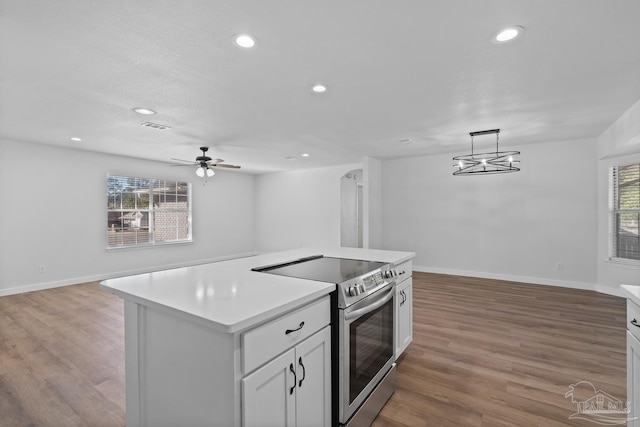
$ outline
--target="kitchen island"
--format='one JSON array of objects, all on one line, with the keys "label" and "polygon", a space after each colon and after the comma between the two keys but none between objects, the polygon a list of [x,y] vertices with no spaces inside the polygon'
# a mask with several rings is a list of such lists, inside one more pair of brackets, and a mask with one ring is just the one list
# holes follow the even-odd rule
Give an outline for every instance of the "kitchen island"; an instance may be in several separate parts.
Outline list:
[{"label": "kitchen island", "polygon": [[[252,268],[318,254],[334,257],[373,260],[398,264],[412,260],[414,253],[348,248],[307,248],[107,280],[101,283],[102,289],[125,299],[126,418],[128,426],[148,425],[161,426],[218,425],[222,426],[267,425],[270,420],[290,419],[292,425],[331,425],[331,370],[329,294],[336,288],[334,284],[253,272]],[[287,375],[306,379],[305,387],[292,388],[286,393],[278,393],[280,387],[266,392],[270,399],[267,407],[258,393],[265,393],[264,384],[271,388],[280,381],[289,381]],[[293,364],[302,353],[313,363],[296,375]],[[271,368],[291,365],[291,371]]]}]

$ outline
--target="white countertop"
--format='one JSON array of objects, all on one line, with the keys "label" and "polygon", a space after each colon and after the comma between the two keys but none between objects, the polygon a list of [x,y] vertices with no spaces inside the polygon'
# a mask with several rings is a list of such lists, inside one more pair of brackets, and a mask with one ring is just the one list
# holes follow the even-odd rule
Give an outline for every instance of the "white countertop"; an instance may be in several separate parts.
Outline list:
[{"label": "white countertop", "polygon": [[640,306],[640,286],[638,285],[620,285],[620,288],[624,296],[630,300],[632,300],[636,305]]},{"label": "white countertop", "polygon": [[415,253],[351,248],[305,248],[290,251],[266,254],[250,257],[136,275],[102,281],[101,288],[124,299],[193,320],[225,333],[237,333],[330,293],[335,289],[335,284],[254,272],[250,268],[284,262],[307,256],[320,254],[333,257],[363,259],[373,261],[401,263],[414,257]]}]

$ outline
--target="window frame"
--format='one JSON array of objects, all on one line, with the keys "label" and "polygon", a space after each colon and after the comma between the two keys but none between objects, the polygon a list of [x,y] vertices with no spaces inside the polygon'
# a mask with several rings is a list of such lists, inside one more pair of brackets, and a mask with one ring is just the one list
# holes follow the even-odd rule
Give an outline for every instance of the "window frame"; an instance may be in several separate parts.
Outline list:
[{"label": "window frame", "polygon": [[[106,185],[107,206],[106,213],[107,226],[105,247],[107,251],[114,251],[185,244],[193,243],[192,234],[193,227],[192,220],[192,184],[188,182],[170,179],[150,178],[107,174]],[[157,219],[160,212],[169,213],[186,213],[186,237],[173,239],[158,239],[157,233],[159,229]],[[124,237],[112,244],[112,234],[127,229],[147,229],[146,240],[141,242],[125,242]],[[165,201],[168,194],[173,195],[176,201],[186,196],[187,207],[183,208],[173,206],[162,210],[155,200],[164,197]],[[138,223],[134,226],[125,227],[121,225],[116,230],[112,220],[113,214],[120,215],[118,219],[124,223],[124,216],[130,214],[134,215],[127,220],[134,222],[137,217],[134,213],[141,213]],[[135,201],[132,207],[123,206],[124,194],[136,194]],[[112,179],[117,179],[119,184],[126,182],[128,186],[125,191],[114,192]],[[148,194],[146,205],[138,205],[140,194]],[[172,185],[175,190],[174,194],[165,192]],[[119,207],[113,207],[112,203],[119,198]],[[164,230],[170,230],[172,227],[163,227]],[[185,193],[179,193],[180,189],[185,189]],[[177,223],[175,230],[180,229]],[[137,232],[134,238],[138,239]],[[143,182],[146,185],[138,185]]]},{"label": "window frame", "polygon": [[[620,214],[635,214],[640,218],[640,201],[638,199],[638,208],[624,209],[620,209],[619,202],[620,187],[618,182],[620,168],[635,167],[640,168],[640,162],[630,162],[632,163],[616,165],[609,168],[609,184],[608,188],[609,194],[609,205],[608,209],[609,223],[608,231],[609,245],[608,261],[616,263],[625,264],[632,266],[640,266],[640,259],[621,257],[618,252],[620,235],[619,230],[618,219]],[[638,198],[640,199],[640,193],[639,191]]]}]

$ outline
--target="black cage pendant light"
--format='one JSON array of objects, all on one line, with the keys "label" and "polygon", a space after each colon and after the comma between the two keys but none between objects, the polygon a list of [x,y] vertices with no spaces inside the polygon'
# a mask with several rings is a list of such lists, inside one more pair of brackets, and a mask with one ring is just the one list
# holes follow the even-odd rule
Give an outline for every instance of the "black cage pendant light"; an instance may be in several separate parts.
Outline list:
[{"label": "black cage pendant light", "polygon": [[[481,131],[470,132],[471,140],[471,154],[453,157],[455,170],[452,175],[491,174],[515,172],[521,170],[517,166],[521,162],[515,157],[520,155],[520,151],[499,151],[499,137],[500,129],[494,129]],[[496,134],[496,152],[474,153],[473,141],[476,135]]]}]

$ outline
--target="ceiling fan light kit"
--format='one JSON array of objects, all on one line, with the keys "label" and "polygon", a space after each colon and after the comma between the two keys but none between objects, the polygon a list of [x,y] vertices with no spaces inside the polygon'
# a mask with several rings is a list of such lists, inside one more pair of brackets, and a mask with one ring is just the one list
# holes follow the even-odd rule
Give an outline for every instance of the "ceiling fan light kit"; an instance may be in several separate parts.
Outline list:
[{"label": "ceiling fan light kit", "polygon": [[173,164],[170,166],[196,166],[196,175],[202,178],[207,177],[211,177],[215,175],[214,167],[237,169],[241,167],[237,165],[225,164],[223,159],[213,159],[205,154],[209,148],[207,147],[199,147],[203,155],[196,157],[195,161],[171,158],[175,161],[183,162],[186,164]]},{"label": "ceiling fan light kit", "polygon": [[[470,132],[471,140],[471,154],[464,155],[453,157],[454,165],[453,163],[454,170],[453,175],[481,175],[516,172],[520,170],[519,166],[520,161],[517,157],[521,153],[518,151],[499,151],[499,137],[500,129],[489,130]],[[489,134],[496,134],[496,150],[493,152],[475,153],[473,144],[475,136]]]}]

